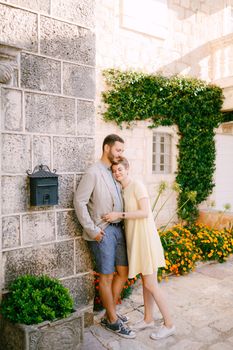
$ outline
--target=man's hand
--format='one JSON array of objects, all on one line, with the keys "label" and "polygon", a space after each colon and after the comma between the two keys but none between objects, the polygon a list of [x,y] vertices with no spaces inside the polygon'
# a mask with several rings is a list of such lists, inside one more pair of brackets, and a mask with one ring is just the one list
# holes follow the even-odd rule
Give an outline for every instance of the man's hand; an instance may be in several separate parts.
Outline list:
[{"label": "man's hand", "polygon": [[102,241],[104,234],[105,236],[105,233],[102,229],[97,235],[95,238],[95,239],[97,242],[101,242],[101,239]]}]

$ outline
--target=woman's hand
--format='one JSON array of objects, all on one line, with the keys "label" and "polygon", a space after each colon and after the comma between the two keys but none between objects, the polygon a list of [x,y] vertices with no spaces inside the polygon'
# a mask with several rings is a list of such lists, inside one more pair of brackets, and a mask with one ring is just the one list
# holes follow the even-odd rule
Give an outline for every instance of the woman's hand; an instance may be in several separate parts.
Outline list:
[{"label": "woman's hand", "polygon": [[107,222],[112,222],[117,220],[121,218],[121,214],[123,213],[117,212],[110,212],[110,213],[103,215],[102,218]]}]

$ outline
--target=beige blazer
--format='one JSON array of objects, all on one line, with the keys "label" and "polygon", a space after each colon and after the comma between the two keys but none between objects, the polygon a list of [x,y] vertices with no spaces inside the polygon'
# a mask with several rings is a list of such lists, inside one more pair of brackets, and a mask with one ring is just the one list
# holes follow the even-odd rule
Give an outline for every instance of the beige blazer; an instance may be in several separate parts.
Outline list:
[{"label": "beige blazer", "polygon": [[[83,228],[83,238],[87,240],[94,240],[94,239],[100,231],[100,229],[104,229],[109,225],[102,218],[103,215],[114,210],[115,203],[114,202],[116,188],[113,181],[109,177],[103,164],[99,161],[90,167],[83,176],[74,195],[74,208],[79,221]],[[121,191],[119,183],[117,184],[119,192]]]}]

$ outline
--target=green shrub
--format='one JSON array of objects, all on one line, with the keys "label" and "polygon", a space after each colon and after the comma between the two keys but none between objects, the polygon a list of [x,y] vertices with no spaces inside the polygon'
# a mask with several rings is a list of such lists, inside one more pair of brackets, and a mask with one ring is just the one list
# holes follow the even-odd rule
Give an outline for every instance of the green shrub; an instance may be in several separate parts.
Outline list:
[{"label": "green shrub", "polygon": [[51,278],[47,276],[42,276],[24,275],[15,279],[9,286],[9,293],[3,299],[0,308],[0,312],[4,318],[9,320],[13,323],[21,323],[29,325],[33,324],[37,324],[44,321],[52,321],[52,320],[66,317],[73,311],[73,301],[67,289],[56,279]]},{"label": "green shrub", "polygon": [[[160,125],[167,126],[177,124],[179,137],[179,148],[178,166],[176,180],[181,190],[178,196],[178,217],[193,224],[198,216],[198,205],[209,196],[214,186],[213,176],[215,169],[215,151],[214,130],[221,122],[233,120],[233,113],[223,114],[221,110],[224,97],[221,88],[207,83],[201,80],[189,77],[178,76],[166,77],[148,74],[141,72],[122,71],[110,69],[103,72],[108,88],[102,94],[103,100],[107,107],[103,114],[104,120],[113,121],[120,126],[124,125],[129,126],[140,120],[147,120],[151,123],[150,127],[155,128]],[[196,192],[195,201],[188,200],[190,192]]]}]

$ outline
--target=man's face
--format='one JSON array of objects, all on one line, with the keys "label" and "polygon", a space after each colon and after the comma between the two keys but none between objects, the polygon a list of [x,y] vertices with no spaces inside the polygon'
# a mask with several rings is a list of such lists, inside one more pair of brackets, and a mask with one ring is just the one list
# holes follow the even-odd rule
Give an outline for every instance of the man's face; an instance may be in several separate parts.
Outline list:
[{"label": "man's face", "polygon": [[116,162],[122,157],[124,150],[124,143],[122,143],[118,141],[116,141],[113,146],[106,145],[106,153],[107,157],[111,163]]}]

